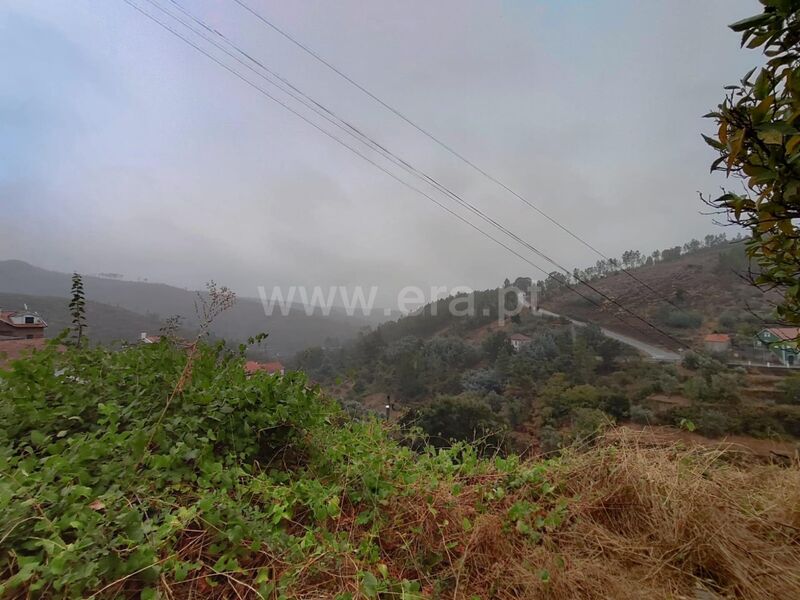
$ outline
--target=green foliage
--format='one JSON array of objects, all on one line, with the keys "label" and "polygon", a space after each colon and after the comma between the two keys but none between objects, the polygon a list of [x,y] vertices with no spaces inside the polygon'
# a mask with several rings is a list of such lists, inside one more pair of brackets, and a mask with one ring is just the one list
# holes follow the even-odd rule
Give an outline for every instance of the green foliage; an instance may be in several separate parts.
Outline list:
[{"label": "green foliage", "polygon": [[703,317],[699,312],[692,310],[665,309],[660,311],[657,316],[661,323],[669,327],[684,329],[696,329],[702,325]]},{"label": "green foliage", "polygon": [[463,389],[467,392],[475,392],[481,394],[485,394],[490,392],[503,393],[503,384],[497,372],[493,369],[477,369],[465,372],[462,376],[461,381]]},{"label": "green foliage", "polygon": [[728,415],[720,411],[712,409],[708,409],[701,412],[694,422],[697,430],[704,435],[711,437],[718,437],[723,435],[731,430],[731,421]]},{"label": "green foliage", "polygon": [[572,410],[572,432],[576,441],[582,443],[589,441],[601,434],[611,425],[613,425],[613,420],[604,412],[595,408],[577,407]]},{"label": "green foliage", "polygon": [[651,425],[656,423],[656,419],[654,413],[649,409],[640,405],[635,405],[630,407],[630,419],[635,423],[645,425]]},{"label": "green foliage", "polygon": [[[202,343],[185,349],[166,341],[151,345],[136,345],[118,352],[83,346],[60,351],[55,340],[46,349],[0,373],[0,474],[0,597],[154,597],[167,581],[177,597],[183,597],[182,582],[201,580],[213,588],[234,577],[265,598],[302,597],[295,589],[301,580],[316,582],[332,573],[353,582],[343,587],[370,597],[421,598],[421,581],[393,578],[385,564],[382,540],[393,523],[384,515],[400,502],[411,502],[414,510],[437,489],[444,488],[448,497],[457,497],[459,487],[488,473],[488,488],[477,487],[482,501],[473,510],[507,510],[504,498],[515,493],[521,501],[508,517],[509,533],[527,543],[561,525],[565,513],[544,464],[523,464],[515,457],[482,460],[472,446],[459,442],[441,451],[425,445],[416,452],[393,441],[378,421],[351,422],[298,374],[245,376],[242,357]],[[442,402],[437,416],[445,423],[472,423],[471,431],[488,441],[499,425],[490,408],[476,400],[458,398]],[[424,579],[449,581],[453,574],[429,565]],[[463,418],[448,420],[454,406]],[[349,528],[340,530],[345,512]]]},{"label": "green foliage", "polygon": [[86,329],[85,306],[85,294],[81,275],[77,273],[73,273],[72,278],[71,299],[69,305],[70,314],[72,321],[71,342],[77,345],[81,345],[84,341],[84,330]]},{"label": "green foliage", "polygon": [[417,414],[414,421],[430,438],[430,442],[436,446],[447,446],[453,441],[474,442],[485,448],[497,449],[502,446],[506,426],[503,420],[497,416],[483,399],[476,395],[464,394],[459,396],[447,396],[437,398]]},{"label": "green foliage", "polygon": [[728,191],[708,202],[714,207],[726,211],[731,221],[749,229],[752,237],[747,243],[747,254],[761,269],[753,281],[758,285],[783,289],[783,299],[777,308],[779,317],[787,322],[800,323],[800,228],[797,220],[800,216],[800,89],[800,55],[796,52],[800,37],[800,0],[762,0],[764,12],[730,25],[733,31],[742,33],[742,46],[762,49],[767,61],[763,67],[750,70],[738,84],[726,87],[728,93],[718,108],[707,116],[715,121],[717,128],[716,136],[702,136],[719,155],[710,167],[743,180],[746,186],[744,194]]},{"label": "green foliage", "polygon": [[723,373],[707,376],[696,376],[689,379],[684,383],[683,388],[684,395],[695,401],[701,402],[724,403],[732,404],[738,402],[739,398],[739,390],[742,386],[739,375],[732,373]]},{"label": "green foliage", "polygon": [[510,354],[513,350],[507,334],[503,331],[496,331],[485,338],[481,346],[482,351],[485,358],[492,361],[496,360],[499,354],[503,352]]},{"label": "green foliage", "polygon": [[695,370],[699,369],[702,363],[702,358],[700,354],[694,351],[690,350],[683,355],[682,361],[682,365],[686,368],[691,370]]},{"label": "green foliage", "polygon": [[[287,488],[279,502],[258,515],[243,511],[239,496],[278,484],[266,473],[253,480],[255,463],[270,461],[279,452],[304,450],[303,432],[323,424],[331,409],[318,401],[301,376],[246,378],[240,359],[218,355],[219,348],[200,346],[193,355],[163,342],[114,353],[104,349],[75,348],[59,354],[54,342],[34,359],[18,362],[12,372],[3,372],[0,418],[7,425],[0,433],[0,465],[5,483],[0,488],[0,508],[6,529],[0,551],[14,550],[15,572],[5,585],[8,590],[26,582],[34,590],[50,586],[77,595],[137,570],[145,582],[164,570],[181,572],[194,567],[174,558],[164,561],[159,558],[183,529],[202,521],[216,527],[226,524],[216,543],[240,542],[246,533],[281,545],[288,540],[277,525],[296,505],[311,501],[302,488]],[[190,354],[193,361],[189,380],[181,377]],[[221,566],[238,557],[220,555]]]},{"label": "green foliage", "polygon": [[788,377],[787,377],[780,382],[777,387],[781,392],[783,402],[787,404],[800,404],[800,375],[794,374]]}]

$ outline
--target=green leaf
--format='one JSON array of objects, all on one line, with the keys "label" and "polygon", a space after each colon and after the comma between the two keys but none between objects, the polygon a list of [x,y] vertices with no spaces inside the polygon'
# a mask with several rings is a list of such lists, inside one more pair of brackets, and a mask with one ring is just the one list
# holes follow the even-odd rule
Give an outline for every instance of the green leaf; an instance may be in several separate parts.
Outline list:
[{"label": "green leaf", "polygon": [[147,587],[142,590],[140,594],[140,600],[156,600],[157,596],[157,591],[153,588]]},{"label": "green leaf", "polygon": [[363,592],[367,597],[372,598],[377,598],[378,592],[378,581],[374,574],[370,572],[365,572],[362,576],[361,587]]},{"label": "green leaf", "polygon": [[756,15],[738,21],[733,23],[728,26],[733,32],[740,32],[767,24],[774,19],[773,14],[764,13]]},{"label": "green leaf", "polygon": [[44,445],[47,441],[48,437],[41,432],[36,430],[30,431],[30,438],[32,443],[36,446],[40,446]]},{"label": "green leaf", "polygon": [[541,582],[548,583],[550,580],[550,574],[548,570],[544,569],[543,569],[538,572],[538,576]]}]

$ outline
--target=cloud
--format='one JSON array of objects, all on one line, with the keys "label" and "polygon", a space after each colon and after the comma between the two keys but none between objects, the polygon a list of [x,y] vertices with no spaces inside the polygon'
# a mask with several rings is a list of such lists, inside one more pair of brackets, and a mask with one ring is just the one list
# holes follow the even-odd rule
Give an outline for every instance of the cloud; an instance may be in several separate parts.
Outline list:
[{"label": "cloud", "polygon": [[[21,217],[0,222],[0,253],[61,270],[112,271],[196,288],[211,277],[251,296],[258,285],[380,285],[384,301],[405,285],[490,286],[521,273],[538,278],[540,273],[254,91],[122,3],[11,0],[0,9],[0,69],[9,74],[0,85],[0,204]],[[709,217],[701,215],[696,191],[716,189],[720,182],[707,174],[710,155],[698,137],[705,124],[700,116],[720,99],[722,85],[736,79],[760,58],[741,49],[725,24],[756,10],[749,0],[696,2],[509,2],[497,5],[473,1],[381,3],[282,3],[276,6],[250,1],[400,110],[611,256],[631,247],[649,250],[679,243],[713,229]],[[207,1],[190,7],[310,94],[570,268],[593,263],[598,257],[511,195],[490,182],[231,4]],[[469,214],[444,197],[435,197],[461,214]],[[531,256],[548,272],[555,267]],[[435,196],[425,182],[412,183]]]}]

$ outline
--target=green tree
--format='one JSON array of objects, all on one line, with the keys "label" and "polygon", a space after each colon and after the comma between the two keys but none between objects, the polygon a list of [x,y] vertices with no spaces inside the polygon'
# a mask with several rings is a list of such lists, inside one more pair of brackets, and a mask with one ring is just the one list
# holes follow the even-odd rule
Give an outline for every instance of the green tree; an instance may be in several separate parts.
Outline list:
[{"label": "green tree", "polygon": [[496,331],[485,338],[481,344],[481,348],[485,357],[490,360],[496,360],[501,352],[504,351],[509,355],[513,349],[507,335],[504,331]]},{"label": "green tree", "polygon": [[87,327],[85,316],[85,294],[81,275],[77,273],[73,273],[72,279],[71,296],[71,300],[69,304],[70,314],[72,318],[72,342],[79,347],[84,341],[84,331]]},{"label": "green tree", "polygon": [[743,180],[747,190],[742,193],[727,191],[715,199],[704,199],[712,206],[726,212],[730,221],[749,229],[751,237],[747,244],[747,253],[761,271],[753,276],[753,283],[763,287],[780,289],[785,296],[777,307],[779,317],[788,322],[800,324],[800,228],[797,223],[800,218],[800,75],[800,54],[797,50],[800,42],[800,0],[762,0],[763,12],[730,25],[731,30],[742,34],[741,45],[753,49],[760,48],[768,60],[763,67],[751,70],[738,84],[726,87],[727,95],[717,109],[706,116],[715,120],[717,128],[716,136],[704,136],[705,141],[720,154],[710,168]]},{"label": "green tree", "polygon": [[418,413],[416,422],[431,438],[431,443],[436,446],[446,446],[451,441],[476,441],[482,447],[498,447],[502,445],[503,433],[507,427],[501,418],[496,415],[485,401],[474,395],[465,394],[460,396],[439,397]]}]

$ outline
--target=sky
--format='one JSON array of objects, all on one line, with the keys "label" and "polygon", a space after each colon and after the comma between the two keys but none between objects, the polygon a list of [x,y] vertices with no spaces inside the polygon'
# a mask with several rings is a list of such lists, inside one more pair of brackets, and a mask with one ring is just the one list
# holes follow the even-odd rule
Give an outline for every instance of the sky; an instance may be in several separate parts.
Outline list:
[{"label": "sky", "polygon": [[[120,0],[4,0],[0,5],[0,247],[0,259],[20,259],[48,269],[88,273],[111,272],[196,289],[212,278],[246,296],[257,296],[257,286],[379,286],[379,301],[387,305],[404,286],[489,288],[516,276],[542,277],[542,273],[285,110]],[[364,86],[609,257],[631,248],[650,251],[722,231],[705,212],[697,192],[715,194],[725,182],[707,170],[714,157],[699,135],[712,125],[701,117],[722,99],[722,88],[762,61],[756,52],[739,48],[738,39],[725,25],[760,11],[756,0],[403,0],[278,1],[242,0]],[[568,268],[591,266],[599,257],[509,193],[486,179],[286,40],[231,0],[180,0],[184,7],[304,92]],[[462,216],[469,214],[410,175],[392,170]],[[556,268],[509,240],[507,244],[549,272]],[[165,21],[167,17],[148,0],[130,0]],[[266,89],[265,81],[211,49]],[[180,16],[171,0],[151,0]],[[382,165],[389,164],[367,150],[365,154]],[[502,234],[469,216],[499,238]]]}]

